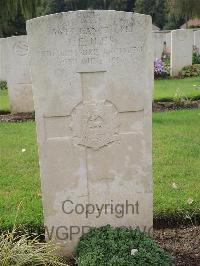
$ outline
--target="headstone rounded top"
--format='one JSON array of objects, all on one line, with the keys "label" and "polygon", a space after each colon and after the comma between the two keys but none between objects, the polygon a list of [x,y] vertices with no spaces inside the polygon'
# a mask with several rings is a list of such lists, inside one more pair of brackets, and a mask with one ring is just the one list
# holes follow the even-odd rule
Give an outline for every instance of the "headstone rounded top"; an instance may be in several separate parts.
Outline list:
[{"label": "headstone rounded top", "polygon": [[79,10],[75,11],[72,11],[56,13],[47,15],[34,18],[26,21],[26,23],[27,25],[38,22],[38,21],[45,20],[53,19],[57,18],[61,18],[65,16],[71,16],[75,15],[84,14],[85,16],[93,14],[105,15],[118,14],[133,15],[134,17],[147,18],[150,20],[151,20],[151,16],[149,15],[132,12],[121,11],[111,10]]},{"label": "headstone rounded top", "polygon": [[184,41],[189,36],[193,34],[193,31],[189,29],[179,29],[177,30],[173,30],[172,33],[174,35],[176,35],[179,41]]}]

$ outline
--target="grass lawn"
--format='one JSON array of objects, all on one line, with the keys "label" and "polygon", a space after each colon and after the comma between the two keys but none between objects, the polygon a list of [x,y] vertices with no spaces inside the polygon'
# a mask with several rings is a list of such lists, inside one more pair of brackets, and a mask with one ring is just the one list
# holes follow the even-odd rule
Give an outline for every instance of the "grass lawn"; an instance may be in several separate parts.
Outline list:
[{"label": "grass lawn", "polygon": [[7,90],[0,90],[0,112],[8,112],[10,108],[9,107],[9,101],[8,94]]},{"label": "grass lawn", "polygon": [[[168,100],[166,101],[173,100],[173,99],[178,89],[182,95],[183,96],[192,99],[192,98],[196,99],[200,99],[200,77],[196,77],[194,78],[177,79],[155,80],[154,99],[156,100],[163,101]],[[193,85],[198,85],[196,86]]]},{"label": "grass lawn", "polygon": [[[164,80],[155,80],[154,99],[158,101],[172,101],[177,91],[178,88],[179,90],[181,95],[185,97],[197,99],[200,99],[200,77],[194,78],[176,79],[172,80],[168,79]],[[8,97],[7,90],[0,90],[0,112],[8,112],[9,110],[9,101]],[[197,85],[198,86],[193,86],[193,85]]]},{"label": "grass lawn", "polygon": [[[200,110],[190,110],[156,113],[153,114],[153,164],[154,186],[154,216],[176,215],[180,215],[184,216],[188,213],[191,217],[194,211],[200,213],[199,207],[200,205],[200,184],[199,180],[200,170],[200,140],[199,136],[200,130]],[[36,141],[35,126],[35,122],[15,123],[6,123],[2,122],[0,126],[1,167],[0,180],[0,227],[7,228],[15,224],[25,224],[37,226],[42,224],[42,211],[38,159]],[[188,204],[187,202],[189,198],[193,199],[193,204]],[[22,153],[22,149],[27,150]],[[177,185],[177,189],[172,187]]]},{"label": "grass lawn", "polygon": [[[180,215],[185,217],[189,214],[190,218],[196,211],[200,215],[200,109],[194,109],[192,110],[187,110],[157,113],[153,113],[153,166],[154,188],[154,216],[175,215]],[[187,202],[190,197],[193,201],[192,205]]]},{"label": "grass lawn", "polygon": [[[38,159],[36,141],[35,126],[35,122],[26,122],[24,123],[0,123],[0,138],[1,156],[0,191],[0,224],[4,227],[8,227],[16,222],[16,224],[29,224],[40,225],[42,220],[42,212],[40,188]],[[22,149],[26,149],[26,151],[22,153]]]}]

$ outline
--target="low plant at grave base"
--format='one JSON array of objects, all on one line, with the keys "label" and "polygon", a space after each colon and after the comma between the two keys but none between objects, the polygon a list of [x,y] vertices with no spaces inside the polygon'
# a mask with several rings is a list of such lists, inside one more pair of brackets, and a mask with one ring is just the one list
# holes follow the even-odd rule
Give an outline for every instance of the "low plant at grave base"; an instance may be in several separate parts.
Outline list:
[{"label": "low plant at grave base", "polygon": [[154,61],[154,77],[155,79],[162,78],[166,78],[169,74],[169,70],[168,68],[161,59],[157,58]]},{"label": "low plant at grave base", "polygon": [[190,106],[192,101],[192,100],[185,96],[179,88],[176,91],[176,92],[173,98],[173,103],[174,101],[175,105],[180,107],[185,106]]},{"label": "low plant at grave base", "polygon": [[200,53],[199,49],[195,46],[194,45],[193,52],[193,62],[191,63],[196,64],[200,64]]},{"label": "low plant at grave base", "polygon": [[169,70],[170,66],[170,55],[168,54],[163,53],[162,56],[161,60],[162,60],[165,66],[165,68],[168,68],[168,72],[170,72],[170,68]]},{"label": "low plant at grave base", "polygon": [[188,66],[187,66],[182,69],[179,75],[179,76],[183,78],[186,77],[196,77],[200,76],[200,64],[196,64]]},{"label": "low plant at grave base", "polygon": [[131,265],[129,266],[140,265],[146,266],[153,265],[160,265],[167,266],[172,264],[171,256],[165,251],[158,246],[150,237],[136,229],[127,228],[123,227],[119,228],[114,228],[109,225],[98,228],[93,228],[87,233],[82,236],[76,250],[77,265],[87,266],[86,265],[94,266],[98,265],[101,266],[105,265],[110,266],[124,266]]},{"label": "low plant at grave base", "polygon": [[3,80],[0,80],[0,90],[6,90],[7,88],[7,82]]},{"label": "low plant at grave base", "polygon": [[55,255],[55,252],[57,248],[52,242],[44,243],[39,243],[38,237],[32,236],[32,237],[25,234],[19,236],[15,229],[11,230],[13,231],[2,233],[0,236],[0,266],[27,266],[36,265],[62,266],[67,265],[62,258]]}]

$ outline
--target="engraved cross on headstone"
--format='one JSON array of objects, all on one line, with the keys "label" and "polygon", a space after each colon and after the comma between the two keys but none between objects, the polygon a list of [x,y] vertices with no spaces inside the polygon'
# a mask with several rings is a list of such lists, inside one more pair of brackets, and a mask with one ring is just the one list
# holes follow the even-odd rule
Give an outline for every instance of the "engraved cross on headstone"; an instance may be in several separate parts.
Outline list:
[{"label": "engraved cross on headstone", "polygon": [[83,100],[72,112],[72,123],[73,137],[74,143],[80,145],[97,150],[104,146],[116,141],[119,140],[119,128],[118,113],[116,109],[112,103],[106,100],[106,83],[105,79],[106,73],[105,71],[101,71],[97,72],[80,72],[81,79]]}]

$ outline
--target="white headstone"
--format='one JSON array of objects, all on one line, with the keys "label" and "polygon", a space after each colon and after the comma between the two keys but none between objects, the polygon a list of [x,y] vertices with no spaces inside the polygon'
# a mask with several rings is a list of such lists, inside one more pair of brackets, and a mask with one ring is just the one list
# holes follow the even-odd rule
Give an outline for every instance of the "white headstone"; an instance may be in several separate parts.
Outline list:
[{"label": "white headstone", "polygon": [[197,48],[199,51],[200,54],[200,30],[197,31],[195,31],[194,34],[194,44]]},{"label": "white headstone", "polygon": [[183,67],[190,65],[192,65],[192,61],[193,43],[193,31],[191,30],[185,29],[181,29],[179,30],[173,30],[171,33],[171,76],[178,76],[179,72],[181,71]]},{"label": "white headstone", "polygon": [[6,80],[4,81],[8,80],[6,78],[6,62],[7,64],[6,55],[6,38],[1,38],[0,41],[0,80]]},{"label": "white headstone", "polygon": [[28,53],[28,49],[27,36],[17,36],[6,38],[6,79],[7,80],[9,97],[10,102],[11,112],[14,113],[33,112],[34,108],[32,90],[31,80],[30,75],[30,65]]},{"label": "white headstone", "polygon": [[152,225],[151,134],[151,96],[153,80],[152,27],[150,16],[131,13],[112,11],[77,11],[46,16],[28,21],[27,26],[31,59],[31,68],[40,154],[40,169],[41,173],[44,214],[47,238],[52,238],[61,243],[62,251],[66,254],[71,252],[85,228],[110,224],[114,226],[140,226],[140,230],[149,230]]},{"label": "white headstone", "polygon": [[161,59],[163,53],[165,48],[166,40],[166,33],[164,33],[157,31],[159,32],[153,32],[154,48],[154,59],[158,58]]},{"label": "white headstone", "polygon": [[171,32],[167,32],[169,33],[166,33],[166,51],[170,56],[171,52]]}]

